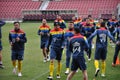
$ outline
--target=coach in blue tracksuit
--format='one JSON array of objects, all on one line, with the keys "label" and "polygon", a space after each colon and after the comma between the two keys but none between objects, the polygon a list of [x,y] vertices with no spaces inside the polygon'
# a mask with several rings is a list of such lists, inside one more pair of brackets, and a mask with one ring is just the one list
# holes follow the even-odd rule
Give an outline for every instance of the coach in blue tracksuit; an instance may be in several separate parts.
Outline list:
[{"label": "coach in blue tracksuit", "polygon": [[65,40],[66,52],[66,69],[65,74],[69,74],[69,70],[70,72],[69,68],[71,56],[71,52],[69,50],[69,45],[68,45],[70,38],[74,35],[73,30],[74,32],[74,23],[73,22],[69,22],[68,30],[66,30],[64,36]]},{"label": "coach in blue tracksuit", "polygon": [[102,62],[102,65],[101,63],[102,69],[102,71],[101,76],[104,77],[105,77],[105,73],[106,63],[105,62],[107,54],[107,35],[114,43],[115,41],[113,37],[108,30],[106,30],[105,26],[105,22],[102,22],[100,25],[100,29],[98,29],[87,39],[89,40],[93,39],[93,36],[94,38],[97,34],[96,44],[95,57],[95,61],[94,62],[96,70],[95,75],[96,78],[100,69],[99,68],[99,61],[101,58]]},{"label": "coach in blue tracksuit", "polygon": [[[116,44],[115,51],[114,55],[113,60],[112,66],[114,67],[116,63],[117,58],[120,48],[120,44]],[[115,41],[120,42],[120,25],[118,25],[118,26],[113,33],[113,34],[116,33],[117,33],[117,40]]]},{"label": "coach in blue tracksuit", "polygon": [[2,68],[3,70],[4,67],[2,63],[2,51],[1,53],[2,49],[2,42],[1,41],[2,37],[1,28],[4,24],[5,26],[5,22],[0,20],[0,68]]},{"label": "coach in blue tracksuit", "polygon": [[77,69],[80,68],[82,72],[84,77],[83,76],[83,80],[88,80],[87,72],[86,68],[87,70],[84,57],[84,53],[85,47],[87,50],[89,46],[88,45],[87,39],[83,36],[80,34],[80,30],[78,28],[74,28],[74,31],[75,35],[70,39],[69,46],[69,50],[73,53],[72,58],[71,71],[67,78],[67,80],[71,80],[71,79],[74,75],[75,74]]}]

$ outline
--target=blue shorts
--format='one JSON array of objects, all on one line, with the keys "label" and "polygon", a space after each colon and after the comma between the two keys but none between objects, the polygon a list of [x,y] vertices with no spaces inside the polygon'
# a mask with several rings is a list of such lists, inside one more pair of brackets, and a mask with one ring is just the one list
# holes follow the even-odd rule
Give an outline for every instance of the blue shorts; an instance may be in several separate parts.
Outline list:
[{"label": "blue shorts", "polygon": [[0,52],[2,49],[2,41],[0,39]]},{"label": "blue shorts", "polygon": [[50,59],[52,59],[61,60],[62,54],[63,49],[62,48],[60,49],[51,48],[50,51]]},{"label": "blue shorts", "polygon": [[99,59],[105,60],[107,55],[107,48],[105,47],[96,47],[95,54],[95,60],[101,60]]},{"label": "blue shorts", "polygon": [[79,69],[83,71],[87,69],[84,57],[75,57],[77,58],[72,58],[71,70],[74,71],[75,71],[79,68],[81,68]]},{"label": "blue shorts", "polygon": [[23,60],[24,56],[24,50],[17,51],[13,50],[12,51],[11,59],[14,60]]},{"label": "blue shorts", "polygon": [[42,49],[46,47],[45,46],[47,42],[41,42],[40,48]]}]

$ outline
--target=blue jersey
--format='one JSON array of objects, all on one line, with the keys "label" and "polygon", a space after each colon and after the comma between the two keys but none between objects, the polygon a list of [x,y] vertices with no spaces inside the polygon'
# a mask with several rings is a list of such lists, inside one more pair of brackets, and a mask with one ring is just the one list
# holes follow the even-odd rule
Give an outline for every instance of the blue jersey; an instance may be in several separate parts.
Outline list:
[{"label": "blue jersey", "polygon": [[117,33],[117,40],[120,41],[120,27],[118,27],[114,30],[113,34],[116,33]]},{"label": "blue jersey", "polygon": [[67,30],[64,35],[65,42],[65,46],[68,47],[68,44],[71,37],[73,37],[74,33],[73,34],[73,30]]},{"label": "blue jersey", "polygon": [[66,28],[66,24],[64,20],[60,19],[62,20],[58,20],[58,21],[60,24],[60,28],[62,29]]},{"label": "blue jersey", "polygon": [[47,41],[49,37],[50,27],[47,25],[42,25],[41,27],[40,25],[38,32],[38,34],[39,36],[41,31],[43,34],[42,36],[41,34],[41,40],[42,42],[46,42]]},{"label": "blue jersey", "polygon": [[84,54],[85,47],[87,50],[89,46],[86,38],[80,34],[76,35],[74,35],[70,40],[69,45],[69,49],[73,54],[74,59],[75,57],[79,57],[82,56],[83,58]]},{"label": "blue jersey", "polygon": [[47,42],[46,47],[49,47],[50,44],[52,48],[59,49],[63,47],[64,45],[64,30],[60,28],[58,30],[52,29],[50,32],[50,36],[48,41]]},{"label": "blue jersey", "polygon": [[[17,32],[14,31],[16,30],[11,30],[9,34],[9,42],[12,43],[12,50],[24,50],[24,43],[28,42],[27,41],[26,36],[24,32],[25,31],[20,30]],[[21,41],[16,41],[16,37],[17,39],[19,36],[20,40]]]},{"label": "blue jersey", "polygon": [[87,39],[94,31],[95,30],[94,25],[85,23],[86,24],[83,24],[82,28],[82,32]]},{"label": "blue jersey", "polygon": [[5,23],[4,21],[0,21],[0,40],[2,38],[1,27],[6,24]]},{"label": "blue jersey", "polygon": [[93,37],[97,35],[96,44],[97,47],[107,47],[107,35],[114,43],[115,41],[113,37],[110,33],[109,31],[104,28],[101,28],[97,30],[87,39],[89,40],[93,39]]}]

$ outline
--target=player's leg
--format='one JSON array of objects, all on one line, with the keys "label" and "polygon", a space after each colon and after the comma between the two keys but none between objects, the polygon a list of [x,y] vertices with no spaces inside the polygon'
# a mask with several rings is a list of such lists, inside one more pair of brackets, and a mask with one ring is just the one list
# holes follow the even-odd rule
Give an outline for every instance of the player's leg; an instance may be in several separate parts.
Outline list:
[{"label": "player's leg", "polygon": [[92,41],[87,42],[89,43],[89,47],[88,56],[88,61],[92,60],[91,59],[91,53],[92,45]]},{"label": "player's leg", "polygon": [[67,79],[65,80],[71,80],[74,75],[75,75],[76,71],[71,71],[67,77]]},{"label": "player's leg", "polygon": [[22,61],[24,57],[24,50],[20,50],[22,51],[18,51],[18,76],[22,76],[22,72],[21,74],[22,70]]},{"label": "player's leg", "polygon": [[47,61],[47,57],[46,54],[47,56],[45,48],[45,43],[43,42],[41,42],[41,47],[44,59],[43,62],[46,62]]},{"label": "player's leg", "polygon": [[102,62],[101,63],[101,76],[104,77],[105,77],[106,64],[105,59],[106,61],[107,52],[107,48],[104,47],[102,50],[101,57]]},{"label": "player's leg", "polygon": [[11,51],[12,53],[11,52],[11,57],[13,68],[13,73],[16,74],[17,70],[17,66],[16,62],[17,58],[17,52],[13,50]]},{"label": "player's leg", "polygon": [[70,68],[69,70],[70,63],[71,53],[67,48],[66,53],[66,69],[65,74],[69,74]]},{"label": "player's leg", "polygon": [[100,70],[99,66],[99,62],[101,50],[100,48],[96,47],[95,53],[95,57],[94,64],[96,70],[95,72],[95,76],[96,78]]},{"label": "player's leg", "polygon": [[4,69],[2,68],[4,68],[2,61],[2,44],[0,39],[0,68]]},{"label": "player's leg", "polygon": [[57,52],[56,60],[58,61],[57,72],[57,78],[60,78],[60,75],[62,66],[61,62],[62,54],[63,49],[58,49]]},{"label": "player's leg", "polygon": [[87,70],[84,70],[82,71],[83,75],[83,80],[88,80]]},{"label": "player's leg", "polygon": [[50,50],[50,59],[49,72],[50,70],[49,75],[47,79],[53,79],[54,66],[54,60],[56,57],[56,50],[52,48]]},{"label": "player's leg", "polygon": [[114,53],[112,66],[115,66],[117,58],[120,48],[119,44],[118,46],[117,44],[115,48],[115,53]]}]

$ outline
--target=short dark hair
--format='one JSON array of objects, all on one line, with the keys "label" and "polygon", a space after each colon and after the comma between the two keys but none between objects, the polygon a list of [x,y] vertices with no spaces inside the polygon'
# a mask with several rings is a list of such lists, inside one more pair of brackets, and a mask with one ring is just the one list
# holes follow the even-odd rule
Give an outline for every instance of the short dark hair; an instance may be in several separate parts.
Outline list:
[{"label": "short dark hair", "polygon": [[20,26],[20,22],[17,21],[13,23],[15,25],[17,22]]},{"label": "short dark hair", "polygon": [[75,27],[74,30],[76,33],[80,33],[80,29],[77,27]]},{"label": "short dark hair", "polygon": [[101,22],[100,26],[103,27],[105,27],[105,22]]}]

